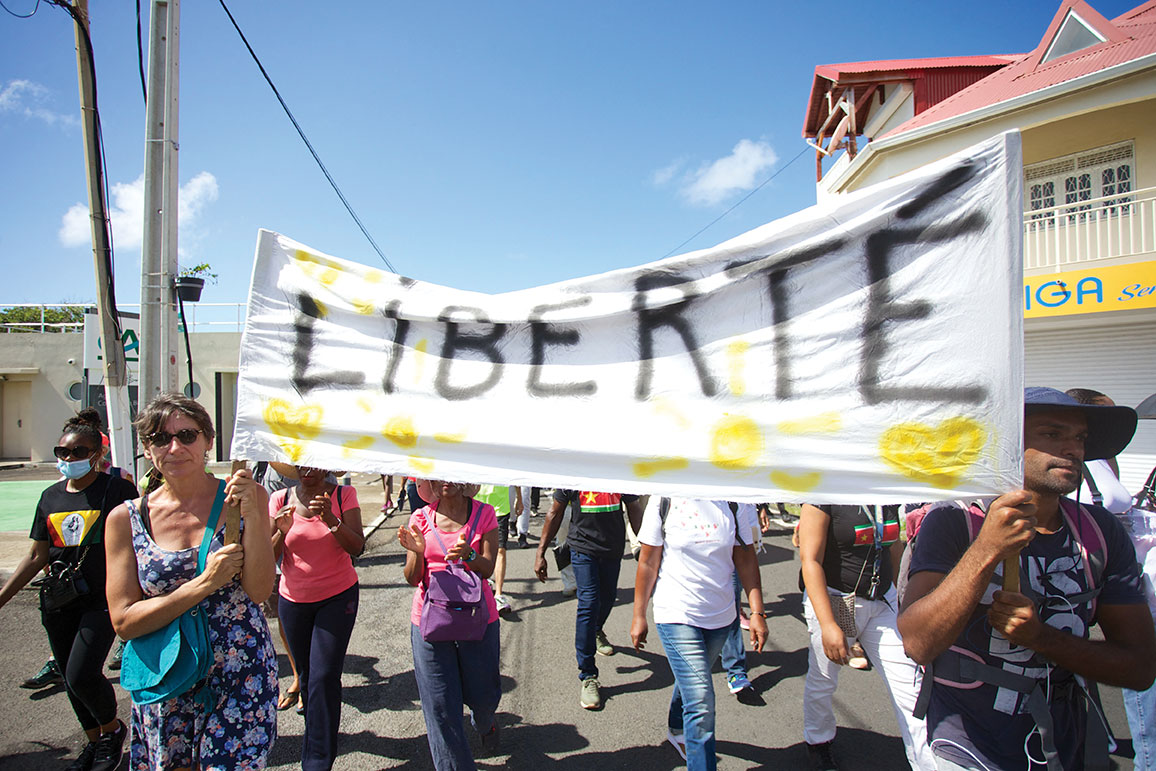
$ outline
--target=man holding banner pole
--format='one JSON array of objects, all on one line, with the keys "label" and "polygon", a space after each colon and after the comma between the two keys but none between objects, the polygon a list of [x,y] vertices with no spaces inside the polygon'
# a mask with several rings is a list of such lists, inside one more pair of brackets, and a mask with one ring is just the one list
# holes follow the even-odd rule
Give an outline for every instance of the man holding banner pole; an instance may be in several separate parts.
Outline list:
[{"label": "man holding banner pole", "polygon": [[[940,771],[1021,769],[1045,764],[1049,771],[1108,769],[1108,734],[1096,691],[1096,682],[1137,689],[1147,688],[1156,676],[1156,641],[1132,545],[1121,524],[1105,509],[1065,498],[1079,488],[1082,461],[1117,455],[1131,440],[1137,419],[1131,408],[1085,405],[1050,387],[1025,390],[1023,489],[1008,492],[984,505],[935,507],[926,517],[916,540],[899,626],[908,655],[926,668],[916,716],[926,713],[929,739]],[[1104,640],[1089,640],[1090,627],[1098,622]]]}]

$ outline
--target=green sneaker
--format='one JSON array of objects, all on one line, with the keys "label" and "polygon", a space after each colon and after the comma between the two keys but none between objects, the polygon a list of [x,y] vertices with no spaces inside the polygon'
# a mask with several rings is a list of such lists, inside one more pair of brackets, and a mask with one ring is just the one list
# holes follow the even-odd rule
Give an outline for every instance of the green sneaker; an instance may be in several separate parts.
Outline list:
[{"label": "green sneaker", "polygon": [[601,709],[603,703],[597,678],[590,677],[582,681],[580,696],[580,704],[584,709],[593,710]]},{"label": "green sneaker", "polygon": [[599,630],[596,634],[595,648],[597,654],[605,656],[611,656],[615,654],[615,648],[609,643],[605,634],[603,631]]}]

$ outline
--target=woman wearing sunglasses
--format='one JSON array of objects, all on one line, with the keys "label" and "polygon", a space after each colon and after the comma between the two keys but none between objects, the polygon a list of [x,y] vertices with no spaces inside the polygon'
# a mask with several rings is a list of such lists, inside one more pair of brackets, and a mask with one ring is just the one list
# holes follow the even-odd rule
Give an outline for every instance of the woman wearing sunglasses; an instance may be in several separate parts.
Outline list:
[{"label": "woman wearing sunglasses", "polygon": [[[103,456],[100,426],[87,415],[69,419],[54,453],[64,478],[44,491],[37,507],[31,531],[32,545],[0,592],[0,608],[48,564],[53,575],[62,575],[66,591],[50,598],[51,588],[42,591],[42,620],[54,656],[63,674],[70,703],[89,741],[69,769],[109,771],[120,763],[127,728],[117,717],[117,702],[113,687],[102,670],[115,636],[105,595],[106,565],[103,539],[108,512],[138,493],[131,483],[98,470]],[[50,576],[48,582],[53,585],[58,581]]]},{"label": "woman wearing sunglasses", "polygon": [[342,698],[341,678],[346,651],[356,619],[359,601],[359,582],[351,559],[362,552],[364,540],[360,509],[355,489],[349,485],[337,485],[327,480],[329,471],[303,466],[277,468],[285,475],[297,477],[299,484],[274,494],[269,501],[269,513],[275,525],[272,537],[273,551],[281,560],[282,575],[279,587],[278,614],[301,682],[305,722],[301,767],[306,771],[327,771],[336,760]]},{"label": "woman wearing sunglasses", "polygon": [[[207,676],[186,692],[152,703],[132,705],[130,766],[133,771],[191,769],[263,769],[276,736],[277,673],[275,651],[261,605],[271,592],[274,568],[266,494],[247,469],[234,473],[225,484],[206,472],[205,462],[215,434],[208,412],[195,401],[176,394],[160,394],[142,412],[135,423],[147,457],[164,478],[161,486],[138,500],[128,501],[109,515],[107,534],[109,612],[118,635],[130,641],[164,627],[186,612],[197,607],[208,621],[208,636],[212,654]],[[202,571],[198,572],[199,552],[213,508],[239,504],[242,519],[240,543],[224,545],[225,517],[221,514]]]}]

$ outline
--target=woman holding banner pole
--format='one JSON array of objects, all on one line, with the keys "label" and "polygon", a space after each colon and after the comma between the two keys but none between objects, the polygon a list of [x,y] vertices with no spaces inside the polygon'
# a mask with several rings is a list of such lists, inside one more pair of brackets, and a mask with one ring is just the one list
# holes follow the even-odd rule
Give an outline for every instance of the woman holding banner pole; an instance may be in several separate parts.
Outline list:
[{"label": "woman holding banner pole", "polygon": [[[152,703],[133,703],[129,768],[135,771],[186,769],[263,768],[277,733],[277,680],[275,652],[261,605],[272,590],[274,571],[266,494],[247,470],[237,471],[226,482],[206,473],[204,465],[215,435],[210,417],[199,403],[178,394],[160,394],[142,411],[135,424],[149,460],[164,478],[161,486],[143,497],[120,506],[110,514],[105,534],[108,565],[107,588],[111,621],[120,638],[130,641],[121,680],[129,667],[133,641],[161,629],[194,609],[206,619],[210,651],[208,675],[187,690]],[[242,516],[240,542],[225,545],[222,508],[238,504]],[[207,526],[213,518],[223,523],[215,531]]]}]

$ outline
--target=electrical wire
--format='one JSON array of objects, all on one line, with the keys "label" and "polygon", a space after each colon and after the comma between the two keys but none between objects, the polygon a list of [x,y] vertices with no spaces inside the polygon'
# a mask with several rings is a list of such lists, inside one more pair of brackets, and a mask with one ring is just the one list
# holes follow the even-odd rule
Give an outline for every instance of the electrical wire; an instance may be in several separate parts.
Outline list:
[{"label": "electrical wire", "polygon": [[0,8],[16,18],[31,18],[38,10],[41,0],[36,0],[36,4],[31,12],[27,14],[18,14],[7,7],[2,0],[0,0]]},{"label": "electrical wire", "polygon": [[141,4],[140,0],[136,0],[136,37],[138,53],[138,66],[144,103],[147,107],[147,91],[144,64],[142,35],[141,28]]},{"label": "electrical wire", "polygon": [[301,138],[328,181],[359,228],[383,262],[396,274],[396,269],[383,253],[347,200],[292,113],[230,11],[223,0],[218,1],[225,12],[257,66]]},{"label": "electrical wire", "polygon": [[664,259],[673,255],[704,232],[716,224],[745,202],[793,164],[809,150],[809,146],[803,148],[798,154],[752,190],[706,225],[665,254],[660,259]]}]

